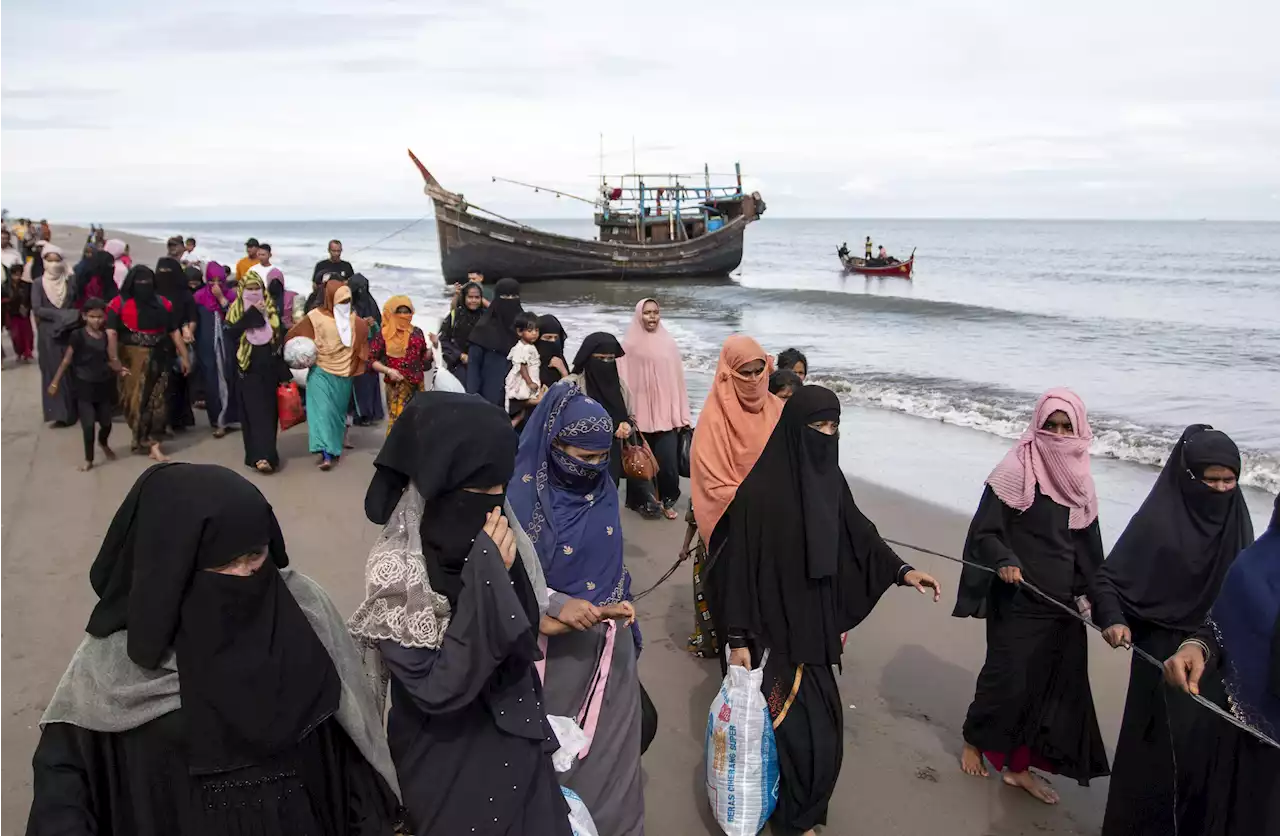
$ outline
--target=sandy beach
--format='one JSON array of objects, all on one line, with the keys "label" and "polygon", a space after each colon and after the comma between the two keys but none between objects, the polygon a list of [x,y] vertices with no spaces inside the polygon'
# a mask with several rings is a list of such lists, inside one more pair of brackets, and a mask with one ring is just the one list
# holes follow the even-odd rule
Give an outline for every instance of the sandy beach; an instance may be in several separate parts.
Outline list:
[{"label": "sandy beach", "polygon": [[[849,637],[840,682],[845,708],[845,759],[826,834],[953,834],[957,836],[1097,833],[1108,787],[1104,779],[1085,789],[1055,779],[1062,803],[1051,809],[992,777],[982,781],[959,772],[960,729],[985,649],[982,623],[949,617],[959,572],[953,564],[903,551],[903,557],[937,576],[945,585],[943,602],[935,606],[911,590],[890,590],[872,616]],[[80,434],[76,429],[54,430],[40,423],[39,370],[33,365],[4,370],[2,391],[3,475],[3,782],[1,823],[4,835],[22,833],[30,800],[30,760],[38,735],[38,720],[78,641],[95,598],[86,575],[115,508],[149,460],[128,454],[127,428],[117,421],[112,439],[121,459],[79,474]],[[203,424],[165,446],[175,460],[222,464],[246,475],[272,502],[284,530],[292,564],[324,585],[342,612],[351,613],[362,598],[364,563],[378,529],[364,519],[362,501],[384,428],[354,429],[355,447],[332,473],[318,474],[307,450],[306,429],[297,427],[280,435],[283,471],[268,477],[244,470],[239,434],[215,441]],[[645,639],[640,675],[659,712],[659,732],[645,759],[647,832],[654,834],[716,834],[703,785],[703,742],[707,709],[719,684],[718,665],[688,656],[683,647],[693,619],[690,569],[687,564],[637,606]],[[855,482],[853,495],[886,536],[956,555],[963,541],[968,518],[874,485]],[[647,521],[624,511],[625,554],[638,591],[649,587],[675,560],[684,532],[683,522]],[[1123,703],[1129,655],[1111,650],[1095,635],[1090,640],[1092,685],[1105,741],[1114,745]],[[130,239],[135,259],[153,264],[160,246],[135,237]],[[78,252],[84,232],[63,228],[54,239],[70,253]],[[844,434],[843,445],[871,443],[853,430]]]}]

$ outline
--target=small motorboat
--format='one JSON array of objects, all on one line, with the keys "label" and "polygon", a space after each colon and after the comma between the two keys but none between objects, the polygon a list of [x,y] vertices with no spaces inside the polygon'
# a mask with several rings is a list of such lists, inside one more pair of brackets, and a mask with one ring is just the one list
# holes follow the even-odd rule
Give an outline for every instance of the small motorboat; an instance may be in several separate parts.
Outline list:
[{"label": "small motorboat", "polygon": [[845,252],[838,251],[838,255],[845,271],[873,276],[892,277],[912,279],[915,248],[909,258],[903,262],[893,258],[883,260],[874,258],[869,260],[855,257]]}]

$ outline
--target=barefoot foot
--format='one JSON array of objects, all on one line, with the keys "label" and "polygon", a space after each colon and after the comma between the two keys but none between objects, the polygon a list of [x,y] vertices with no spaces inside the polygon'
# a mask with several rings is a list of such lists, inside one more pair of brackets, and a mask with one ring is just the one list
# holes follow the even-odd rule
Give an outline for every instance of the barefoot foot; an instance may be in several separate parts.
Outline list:
[{"label": "barefoot foot", "polygon": [[105,458],[110,461],[114,461],[117,457],[113,450],[105,443],[99,443],[99,446]]},{"label": "barefoot foot", "polygon": [[93,462],[87,461],[77,467],[77,472],[87,472],[93,468]]},{"label": "barefoot foot", "polygon": [[1019,787],[1034,797],[1049,805],[1057,804],[1059,800],[1058,794],[1041,779],[1027,771],[1017,773],[1004,773],[1003,778],[1004,783],[1010,786]]},{"label": "barefoot foot", "polygon": [[965,742],[963,749],[960,764],[963,772],[970,775],[980,777],[989,777],[989,773],[985,765],[982,753],[975,747]]},{"label": "barefoot foot", "polygon": [[163,463],[171,460],[165,455],[164,455],[159,444],[157,443],[150,446],[149,457],[154,460]]}]

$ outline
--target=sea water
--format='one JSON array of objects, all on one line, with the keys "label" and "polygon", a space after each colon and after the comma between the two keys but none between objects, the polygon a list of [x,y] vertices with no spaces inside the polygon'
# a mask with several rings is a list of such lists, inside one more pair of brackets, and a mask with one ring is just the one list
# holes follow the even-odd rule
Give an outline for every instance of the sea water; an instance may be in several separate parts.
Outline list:
[{"label": "sea water", "polygon": [[[841,445],[846,467],[858,477],[967,513],[976,505],[986,475],[1026,425],[1039,392],[1066,385],[1081,394],[1090,411],[1105,538],[1111,542],[1140,503],[1185,425],[1203,421],[1228,432],[1244,451],[1243,478],[1259,530],[1267,523],[1272,497],[1280,488],[1280,223],[773,219],[767,216],[747,230],[743,263],[729,280],[666,282],[553,281],[525,285],[522,297],[526,309],[558,316],[569,335],[569,360],[583,337],[599,329],[623,336],[637,300],[651,295],[661,302],[665,324],[684,350],[695,414],[705,396],[721,342],[731,333],[749,333],[773,353],[795,345],[809,356],[810,381],[833,387],[847,404]],[[331,238],[343,239],[346,259],[369,278],[378,302],[397,292],[414,298],[420,327],[433,331],[447,305],[433,218],[423,220],[125,224],[128,231],[161,239],[177,233],[194,236],[205,253],[235,263],[250,235],[270,243],[290,289],[308,292],[313,267]],[[843,275],[835,250],[844,241],[859,254],[866,235],[901,259],[916,249],[914,280]],[[559,233],[591,237],[590,222],[555,220],[529,223]]]}]

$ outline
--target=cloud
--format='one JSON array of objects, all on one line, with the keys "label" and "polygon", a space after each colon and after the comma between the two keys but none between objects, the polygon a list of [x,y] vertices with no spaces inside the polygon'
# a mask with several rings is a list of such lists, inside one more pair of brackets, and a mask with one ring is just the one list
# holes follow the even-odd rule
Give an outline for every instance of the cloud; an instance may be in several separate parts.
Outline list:
[{"label": "cloud", "polygon": [[6,112],[0,119],[0,127],[6,131],[39,131],[100,130],[104,129],[104,125],[91,123],[74,117],[54,116],[24,116]]},{"label": "cloud", "polygon": [[0,98],[7,100],[36,100],[40,101],[57,100],[70,100],[74,101],[102,99],[113,95],[116,91],[105,89],[82,87],[41,86],[30,88],[16,88],[4,87],[0,94]]}]

